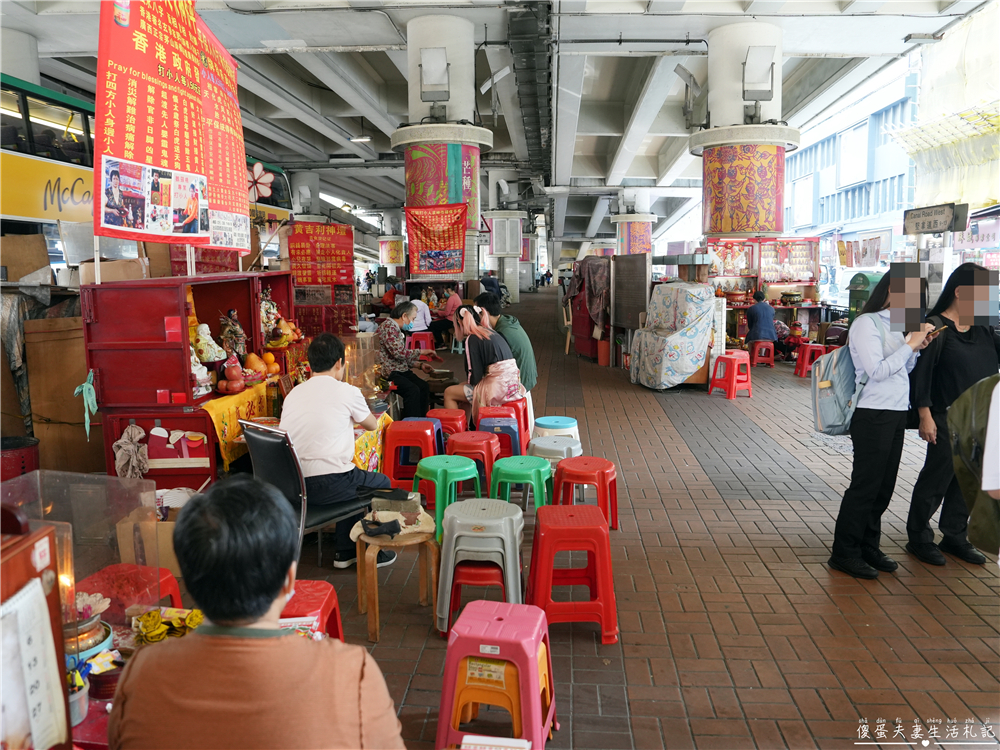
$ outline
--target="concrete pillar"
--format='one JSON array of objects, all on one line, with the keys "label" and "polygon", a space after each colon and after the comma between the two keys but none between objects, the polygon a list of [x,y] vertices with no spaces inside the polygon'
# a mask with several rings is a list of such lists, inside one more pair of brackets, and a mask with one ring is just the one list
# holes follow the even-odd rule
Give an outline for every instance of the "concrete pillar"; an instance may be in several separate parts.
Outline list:
[{"label": "concrete pillar", "polygon": [[[768,24],[752,22],[719,27],[710,32],[708,68],[711,83],[708,99],[712,128],[692,135],[688,140],[691,154],[703,157],[703,230],[706,235],[739,237],[782,234],[784,211],[783,197],[785,153],[798,147],[799,131],[781,124],[744,124],[745,108],[754,104],[743,100],[744,62],[750,47],[774,47],[771,59],[775,64],[772,100],[761,102],[761,122],[781,120],[781,102],[782,29]],[[763,76],[750,74],[748,83]]]},{"label": "concrete pillar", "polygon": [[611,217],[611,222],[616,225],[617,237],[616,255],[627,255],[652,252],[652,224],[656,219],[656,215],[645,213],[643,214],[619,214]]},{"label": "concrete pillar", "polygon": [[447,120],[452,122],[462,120],[474,122],[475,102],[475,53],[474,26],[472,22],[463,18],[452,16],[435,15],[417,17],[407,23],[407,55],[409,90],[408,122],[419,123],[430,114],[431,102],[421,101],[421,48],[445,48],[447,56],[450,97],[445,103],[447,110]]},{"label": "concrete pillar", "polygon": [[403,235],[403,209],[387,209],[383,211],[383,230],[386,235]]},{"label": "concrete pillar", "polygon": [[37,41],[35,37],[23,32],[8,28],[3,26],[0,30],[0,67],[4,74],[12,76],[36,85],[41,85],[38,61]]},{"label": "concrete pillar", "polygon": [[321,208],[319,172],[310,171],[292,172],[289,177],[292,194],[292,203],[295,214],[321,214]]}]

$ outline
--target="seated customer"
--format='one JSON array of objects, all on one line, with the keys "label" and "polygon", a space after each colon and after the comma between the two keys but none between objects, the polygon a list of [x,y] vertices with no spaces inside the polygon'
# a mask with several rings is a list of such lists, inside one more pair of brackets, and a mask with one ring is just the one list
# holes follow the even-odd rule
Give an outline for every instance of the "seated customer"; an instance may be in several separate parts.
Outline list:
[{"label": "seated customer", "polygon": [[[409,331],[417,313],[417,307],[412,302],[403,302],[390,313],[390,318],[380,325],[377,334],[379,346],[378,363],[382,367],[383,375],[396,385],[403,402],[403,417],[424,417],[430,407],[430,390],[427,382],[410,370],[419,363],[423,350],[406,350],[404,331]],[[434,369],[428,364],[424,363],[419,365],[423,371],[430,372]]]},{"label": "seated customer", "polygon": [[491,327],[507,341],[517,365],[521,383],[527,392],[525,396],[528,401],[529,427],[533,427],[533,411],[530,392],[537,382],[537,367],[532,345],[530,340],[517,318],[510,315],[501,315],[501,305],[499,297],[493,293],[487,292],[476,297],[475,303],[486,311]]},{"label": "seated customer", "polygon": [[[362,489],[386,489],[392,487],[389,478],[382,474],[362,470],[354,465],[355,445],[354,425],[358,424],[366,430],[376,430],[377,418],[372,414],[360,389],[343,381],[345,373],[344,343],[334,335],[325,332],[316,336],[310,344],[307,353],[312,374],[309,380],[295,387],[283,401],[280,428],[288,433],[300,462],[305,479],[309,505],[326,505],[353,501]],[[336,548],[333,565],[337,568],[347,568],[356,563],[356,544],[350,540],[350,532],[362,513],[336,524]],[[395,553],[383,550],[379,552],[378,566],[391,564],[395,558]]]},{"label": "seated customer", "polygon": [[452,409],[462,408],[475,417],[481,406],[498,406],[524,397],[525,391],[520,382],[520,375],[510,347],[502,336],[490,328],[486,311],[478,306],[461,306],[455,316],[454,329],[457,339],[466,341],[466,359],[468,380],[466,384],[449,386],[444,393],[445,408]]},{"label": "seated customer", "polygon": [[448,284],[443,289],[443,294],[445,298],[441,319],[433,321],[428,327],[430,331],[434,334],[436,349],[444,349],[444,333],[451,330],[453,324],[452,320],[456,311],[462,305],[462,300],[455,290],[454,284]]},{"label": "seated customer", "polygon": [[420,299],[414,299],[410,301],[417,309],[416,315],[413,320],[412,325],[408,331],[410,333],[427,331],[432,323],[432,319],[429,305]]},{"label": "seated customer", "polygon": [[756,303],[746,310],[748,329],[745,339],[748,345],[756,341],[777,341],[774,327],[775,312],[773,307],[765,302],[766,296],[764,292],[756,291],[753,296]]},{"label": "seated customer", "polygon": [[297,563],[299,520],[290,503],[277,489],[245,474],[213,485],[205,494],[193,497],[180,512],[174,532],[174,549],[188,591],[208,619],[192,633],[143,647],[128,661],[118,685],[108,725],[108,746],[113,750],[187,748],[193,750],[380,748],[404,748],[399,721],[380,668],[364,648],[331,638],[317,642],[278,628],[279,616],[294,592]]}]

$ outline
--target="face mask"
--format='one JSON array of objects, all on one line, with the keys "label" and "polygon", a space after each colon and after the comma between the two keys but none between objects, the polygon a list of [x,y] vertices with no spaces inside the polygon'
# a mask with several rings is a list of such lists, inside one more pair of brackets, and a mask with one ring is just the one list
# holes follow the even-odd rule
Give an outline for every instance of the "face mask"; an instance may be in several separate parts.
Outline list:
[{"label": "face mask", "polygon": [[403,331],[411,331],[413,327],[413,323],[412,321],[403,325],[402,328]]}]

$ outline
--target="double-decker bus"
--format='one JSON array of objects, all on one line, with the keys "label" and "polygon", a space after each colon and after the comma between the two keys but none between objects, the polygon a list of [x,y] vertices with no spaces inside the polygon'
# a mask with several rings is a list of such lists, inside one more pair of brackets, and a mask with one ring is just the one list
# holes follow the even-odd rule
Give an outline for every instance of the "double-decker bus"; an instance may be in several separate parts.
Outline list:
[{"label": "double-decker bus", "polygon": [[[93,220],[93,132],[95,127],[94,104],[0,73],[0,234],[44,234],[51,261],[58,264],[64,261],[56,221],[89,222]],[[248,178],[258,163],[257,171],[274,174],[273,180],[267,180],[271,195],[264,197],[254,192],[250,206],[251,218],[273,226],[290,216],[292,207],[287,177],[282,170],[247,155]]]}]

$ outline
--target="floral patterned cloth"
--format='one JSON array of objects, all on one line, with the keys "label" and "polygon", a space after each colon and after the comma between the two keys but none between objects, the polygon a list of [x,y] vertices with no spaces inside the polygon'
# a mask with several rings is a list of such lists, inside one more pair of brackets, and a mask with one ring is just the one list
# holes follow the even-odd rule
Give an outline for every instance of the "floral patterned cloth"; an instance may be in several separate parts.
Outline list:
[{"label": "floral patterned cloth", "polygon": [[394,372],[406,372],[417,363],[423,350],[405,350],[405,336],[397,324],[391,319],[387,319],[377,328],[377,336],[379,345],[378,356],[378,363],[381,367],[385,377]]},{"label": "floral patterned cloth", "polygon": [[360,469],[372,472],[378,472],[382,469],[383,455],[384,433],[387,428],[393,421],[390,415],[386,412],[379,416],[376,429],[372,431],[366,431],[361,428],[355,431],[356,438],[355,443],[355,454],[353,462]]},{"label": "floral patterned cloth", "polygon": [[683,282],[675,282],[656,286],[650,301],[646,328],[637,331],[632,341],[630,371],[631,381],[655,389],[670,388],[683,382],[705,364],[713,327],[714,313],[714,291],[712,285]]},{"label": "floral patterned cloth", "polygon": [[511,401],[515,401],[524,397],[526,392],[520,382],[520,375],[514,359],[507,359],[490,365],[487,373],[472,390],[472,397],[473,419],[475,420],[481,407],[501,406]]}]

